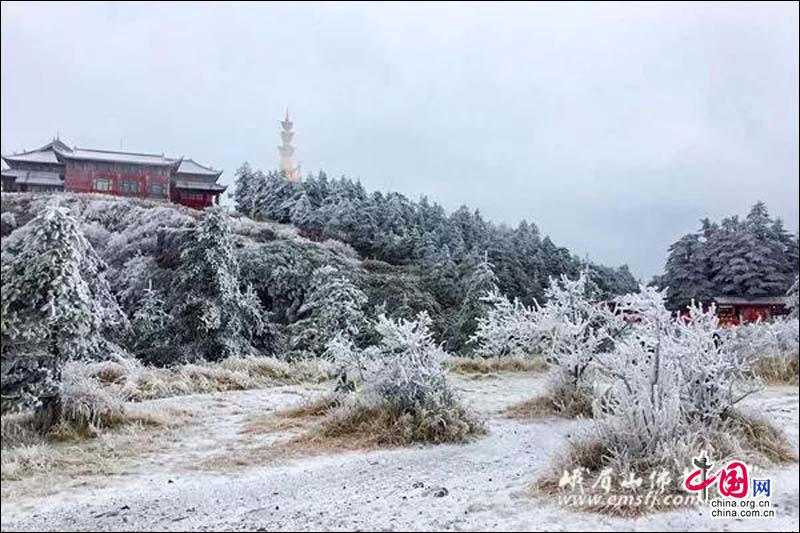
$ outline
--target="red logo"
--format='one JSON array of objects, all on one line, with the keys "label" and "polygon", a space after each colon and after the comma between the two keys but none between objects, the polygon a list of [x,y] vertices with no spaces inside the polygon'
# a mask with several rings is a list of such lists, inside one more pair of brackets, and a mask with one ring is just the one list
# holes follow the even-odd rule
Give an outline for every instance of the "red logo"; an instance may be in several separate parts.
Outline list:
[{"label": "red logo", "polygon": [[748,477],[747,466],[741,461],[732,461],[713,475],[709,476],[708,472],[711,468],[712,464],[708,462],[705,452],[701,456],[694,459],[693,464],[697,469],[689,474],[685,479],[684,486],[687,491],[694,492],[703,491],[704,499],[707,499],[707,488],[715,484],[720,494],[725,497],[740,498],[746,497],[748,492]]}]

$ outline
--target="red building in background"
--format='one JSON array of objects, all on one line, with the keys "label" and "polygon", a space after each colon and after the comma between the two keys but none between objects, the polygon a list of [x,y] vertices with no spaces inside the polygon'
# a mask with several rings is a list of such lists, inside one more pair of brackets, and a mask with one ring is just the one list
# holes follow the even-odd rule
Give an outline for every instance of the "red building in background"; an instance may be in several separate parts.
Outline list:
[{"label": "red building in background", "polygon": [[58,139],[37,149],[2,157],[9,168],[2,170],[2,191],[55,192],[59,191],[100,193],[121,196],[166,200],[198,209],[202,209],[219,203],[219,196],[227,187],[216,183],[222,172],[202,165],[188,158],[172,158],[159,154],[151,154],[70,147]]},{"label": "red building in background", "polygon": [[725,325],[736,325],[754,322],[761,320],[765,321],[777,317],[789,315],[788,298],[784,296],[770,297],[734,297],[720,296],[713,298],[720,324]]}]

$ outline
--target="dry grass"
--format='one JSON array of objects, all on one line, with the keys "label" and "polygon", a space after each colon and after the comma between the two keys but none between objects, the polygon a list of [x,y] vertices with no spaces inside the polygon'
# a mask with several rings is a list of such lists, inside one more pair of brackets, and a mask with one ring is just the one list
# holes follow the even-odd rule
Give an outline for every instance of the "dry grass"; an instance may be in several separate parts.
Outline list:
[{"label": "dry grass", "polygon": [[477,375],[481,376],[485,375],[503,373],[538,372],[544,372],[547,368],[547,363],[542,359],[538,357],[498,357],[492,358],[470,357],[451,357],[446,360],[445,365],[450,372],[466,375]]},{"label": "dry grass", "polygon": [[783,432],[762,418],[746,415],[735,410],[726,415],[726,421],[729,425],[731,434],[737,441],[740,449],[745,453],[752,462],[760,463],[767,462],[779,464],[785,464],[797,462],[798,458],[791,444]]},{"label": "dry grass", "polygon": [[333,396],[323,396],[323,397],[304,403],[299,406],[283,410],[260,417],[246,425],[241,431],[245,434],[260,434],[291,430],[307,426],[321,419],[333,409],[339,405],[339,401]]},{"label": "dry grass", "polygon": [[29,412],[2,416],[2,457],[0,461],[0,478],[3,482],[3,494],[20,488],[9,482],[24,482],[39,486],[36,492],[48,489],[56,479],[71,480],[78,476],[91,475],[108,475],[116,473],[125,467],[126,462],[159,448],[160,438],[165,430],[177,427],[183,422],[183,416],[177,412],[163,412],[156,415],[144,412],[126,412],[122,417],[106,421],[107,425],[102,429],[65,420],[44,436],[34,429],[32,416]]},{"label": "dry grass", "polygon": [[[123,400],[118,390],[105,387],[98,378],[87,376],[84,363],[68,363],[64,368],[61,392],[61,417],[57,424],[43,433],[32,412],[10,413],[2,416],[0,424],[2,431],[2,481],[18,481],[29,477],[45,481],[50,478],[109,473],[125,458],[134,456],[152,446],[158,432],[148,431],[154,428],[165,428],[177,426],[182,420],[178,413],[170,411],[152,412],[142,406],[132,406]],[[105,379],[113,379],[110,375],[104,374]]]},{"label": "dry grass", "polygon": [[526,421],[553,418],[592,418],[593,414],[591,398],[581,394],[570,396],[548,394],[540,396],[514,404],[505,409],[504,414],[507,418]]},{"label": "dry grass", "polygon": [[484,425],[461,406],[440,411],[430,412],[423,409],[416,412],[400,412],[387,405],[368,407],[358,403],[352,403],[343,405],[332,411],[310,435],[311,440],[331,440],[354,439],[359,442],[369,442],[378,447],[391,447],[404,446],[416,443],[428,443],[435,444],[459,442],[465,442],[485,432]]},{"label": "dry grass", "polygon": [[787,355],[771,356],[763,357],[757,360],[754,370],[755,374],[762,378],[767,384],[776,385],[798,385],[800,382],[800,364],[798,352]]},{"label": "dry grass", "polygon": [[190,364],[167,368],[145,367],[135,361],[104,362],[85,364],[84,374],[98,380],[108,387],[117,390],[126,400],[140,401],[192,394],[201,394],[239,390],[248,390],[262,387],[306,382],[321,383],[332,378],[332,364],[322,360],[302,360],[290,363],[267,357],[246,357],[242,358],[229,358],[216,363]]}]

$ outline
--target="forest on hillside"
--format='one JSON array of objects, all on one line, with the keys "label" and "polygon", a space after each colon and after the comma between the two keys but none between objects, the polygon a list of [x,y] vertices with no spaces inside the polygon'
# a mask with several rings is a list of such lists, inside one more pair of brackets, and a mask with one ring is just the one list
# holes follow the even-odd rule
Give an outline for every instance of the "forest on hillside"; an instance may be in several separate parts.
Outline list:
[{"label": "forest on hillside", "polygon": [[415,202],[395,193],[368,195],[359,183],[347,179],[329,180],[322,173],[295,186],[276,174],[252,173],[242,166],[237,184],[238,213],[219,208],[200,212],[173,205],[95,195],[60,195],[4,194],[2,209],[3,327],[3,397],[19,399],[58,377],[59,361],[77,358],[133,357],[158,366],[255,354],[291,359],[324,356],[329,341],[345,336],[363,347],[376,339],[372,324],[379,315],[409,319],[426,312],[437,342],[453,353],[469,353],[475,348],[468,342],[487,307],[484,296],[493,289],[528,302],[542,298],[550,276],[587,272],[593,294],[604,298],[637,288],[627,268],[613,269],[584,262],[540,235],[535,225],[523,222],[514,230],[484,220],[479,213],[462,208],[448,216],[438,204]]}]

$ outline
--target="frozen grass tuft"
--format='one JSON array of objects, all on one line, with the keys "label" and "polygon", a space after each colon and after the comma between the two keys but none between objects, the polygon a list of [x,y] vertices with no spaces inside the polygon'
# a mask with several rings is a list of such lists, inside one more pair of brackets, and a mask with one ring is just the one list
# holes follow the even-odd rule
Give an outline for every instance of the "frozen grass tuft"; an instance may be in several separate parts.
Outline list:
[{"label": "frozen grass tuft", "polygon": [[766,383],[772,385],[798,385],[800,382],[800,363],[798,353],[796,350],[793,354],[788,354],[762,357],[755,362],[754,367],[754,372],[758,376]]},{"label": "frozen grass tuft", "polygon": [[571,391],[567,394],[561,395],[553,393],[535,397],[509,406],[503,413],[509,418],[519,420],[534,420],[548,418],[565,418],[569,419],[582,418],[591,418],[593,414],[592,398],[588,395],[580,394]]},{"label": "frozen grass tuft", "polygon": [[481,375],[505,373],[543,372],[547,370],[547,364],[542,358],[536,357],[512,356],[505,356],[503,357],[491,357],[487,358],[479,357],[450,357],[445,360],[444,365],[449,372],[465,375]]}]

